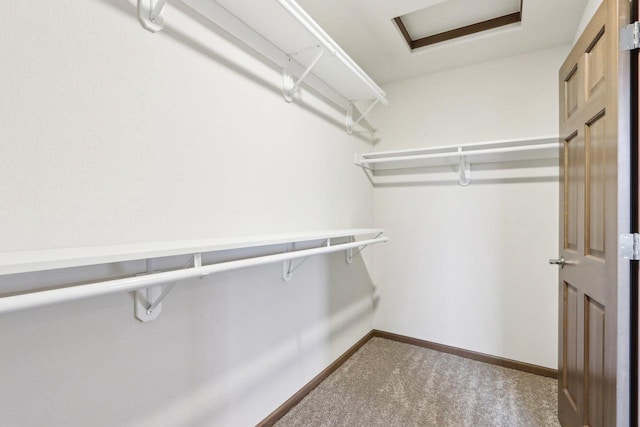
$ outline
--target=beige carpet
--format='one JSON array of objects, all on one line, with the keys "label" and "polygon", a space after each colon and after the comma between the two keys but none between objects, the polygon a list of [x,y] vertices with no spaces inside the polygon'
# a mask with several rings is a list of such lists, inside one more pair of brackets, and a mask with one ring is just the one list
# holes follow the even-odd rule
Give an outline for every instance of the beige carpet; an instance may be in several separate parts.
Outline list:
[{"label": "beige carpet", "polygon": [[415,346],[378,338],[373,338],[278,422],[276,427],[297,426],[386,426],[457,426],[489,427],[504,426],[514,427],[527,426],[559,426],[557,419],[557,380],[483,363]]}]

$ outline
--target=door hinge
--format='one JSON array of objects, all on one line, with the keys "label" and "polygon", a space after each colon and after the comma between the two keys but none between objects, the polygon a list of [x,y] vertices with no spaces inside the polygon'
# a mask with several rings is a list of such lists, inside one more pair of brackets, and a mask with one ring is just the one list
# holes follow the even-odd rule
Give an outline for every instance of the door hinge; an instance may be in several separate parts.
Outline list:
[{"label": "door hinge", "polygon": [[634,260],[640,260],[640,234],[636,233],[631,233],[627,234],[621,234],[619,240],[619,249],[620,255],[623,259]]},{"label": "door hinge", "polygon": [[640,48],[640,22],[636,22],[625,26],[620,29],[619,42],[621,51],[629,51],[634,50]]}]

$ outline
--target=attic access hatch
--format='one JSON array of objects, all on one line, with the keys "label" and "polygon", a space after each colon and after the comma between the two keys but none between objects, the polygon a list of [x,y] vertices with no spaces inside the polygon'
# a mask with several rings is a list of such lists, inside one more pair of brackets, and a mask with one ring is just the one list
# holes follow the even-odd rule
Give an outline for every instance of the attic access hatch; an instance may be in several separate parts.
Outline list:
[{"label": "attic access hatch", "polygon": [[[345,110],[347,131],[351,134],[353,129],[378,102],[388,105],[384,92],[294,0],[251,1],[247,0],[180,0],[185,4],[270,60],[283,69],[282,93],[285,100],[290,103],[303,82]],[[143,27],[152,32],[160,31],[164,26],[163,12],[168,0],[138,0],[138,14]],[[372,101],[371,105],[358,118],[353,117],[353,104],[357,101]]]},{"label": "attic access hatch", "polygon": [[523,0],[484,0],[480,2],[471,2],[464,0],[444,0],[425,8],[394,18],[395,22],[411,50],[508,25],[521,22],[522,16]]}]

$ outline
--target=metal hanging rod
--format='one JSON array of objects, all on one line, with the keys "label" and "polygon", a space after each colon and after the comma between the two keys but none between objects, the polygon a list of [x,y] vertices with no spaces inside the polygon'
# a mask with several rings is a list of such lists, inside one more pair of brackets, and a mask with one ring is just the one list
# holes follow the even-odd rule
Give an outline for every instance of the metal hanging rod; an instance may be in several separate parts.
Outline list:
[{"label": "metal hanging rod", "polygon": [[216,273],[272,263],[280,262],[334,252],[386,242],[388,237],[376,237],[376,238],[354,242],[350,242],[270,255],[256,257],[201,266],[196,262],[193,267],[177,270],[161,272],[126,278],[104,281],[81,285],[44,291],[39,291],[0,298],[0,314],[50,305],[108,294],[138,290],[194,278],[202,278]]}]

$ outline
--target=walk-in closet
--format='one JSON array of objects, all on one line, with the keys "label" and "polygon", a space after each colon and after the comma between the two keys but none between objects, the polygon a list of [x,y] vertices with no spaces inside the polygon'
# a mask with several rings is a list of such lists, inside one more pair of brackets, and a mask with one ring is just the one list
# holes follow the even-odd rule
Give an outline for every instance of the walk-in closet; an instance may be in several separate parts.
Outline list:
[{"label": "walk-in closet", "polygon": [[308,426],[634,426],[637,421],[637,261],[639,257],[637,150],[637,0],[408,0],[381,2],[358,0],[64,0],[41,3],[4,0],[0,10],[0,427],[181,427]]}]

